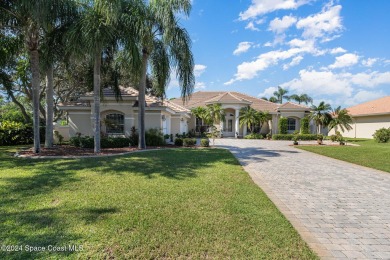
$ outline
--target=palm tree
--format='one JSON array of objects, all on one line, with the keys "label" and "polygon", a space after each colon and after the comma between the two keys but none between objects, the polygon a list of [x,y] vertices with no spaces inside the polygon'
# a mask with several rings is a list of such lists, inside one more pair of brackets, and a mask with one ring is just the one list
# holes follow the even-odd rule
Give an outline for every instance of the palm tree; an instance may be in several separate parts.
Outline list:
[{"label": "palm tree", "polygon": [[272,115],[267,111],[263,112],[264,111],[259,111],[258,114],[259,115],[260,129],[262,128],[263,124],[268,123],[268,121],[272,119]]},{"label": "palm tree", "polygon": [[56,1],[48,0],[33,1],[29,0],[20,0],[16,1],[1,1],[0,6],[0,26],[5,29],[16,35],[20,35],[23,39],[29,56],[32,78],[31,82],[32,86],[33,120],[34,144],[33,149],[34,153],[40,153],[40,147],[39,122],[40,77],[40,73],[39,69],[40,59],[39,53],[40,45],[40,32],[48,27],[51,22],[56,20],[60,13],[63,13],[66,8],[66,0],[60,0]]},{"label": "palm tree", "polygon": [[337,130],[337,129],[339,126],[342,132],[344,132],[345,130],[349,130],[348,131],[352,129],[352,126],[350,125],[353,121],[352,122],[352,117],[349,115],[347,110],[345,109],[341,109],[341,107],[339,105],[337,108],[332,111],[332,118],[329,123],[328,125],[329,129],[330,130],[334,128]]},{"label": "palm tree", "polygon": [[278,103],[278,99],[277,98],[272,96],[273,97],[270,97],[268,101],[274,103]]},{"label": "palm tree", "polygon": [[191,0],[151,0],[148,4],[142,26],[140,30],[142,61],[142,65],[140,71],[140,77],[138,104],[139,142],[139,148],[142,149],[146,148],[145,137],[145,98],[146,78],[149,62],[152,73],[152,78],[156,79],[157,89],[165,89],[169,81],[171,67],[174,67],[181,87],[181,95],[184,101],[193,91],[195,81],[193,72],[194,66],[193,56],[191,52],[191,40],[186,30],[179,26],[176,15],[179,13],[188,16],[191,8]]},{"label": "palm tree", "polygon": [[256,110],[249,106],[248,106],[240,109],[239,122],[240,126],[247,125],[247,126],[252,134],[253,130],[253,127],[254,125],[259,123],[260,121],[260,116],[259,114]]},{"label": "palm tree", "polygon": [[312,111],[310,115],[310,119],[314,120],[315,124],[316,122],[317,129],[317,133],[321,133],[320,132],[321,127],[327,126],[331,120],[333,118],[332,117],[329,111],[331,110],[331,106],[323,101],[317,106],[313,105],[312,105],[311,109]]},{"label": "palm tree", "polygon": [[212,104],[214,105],[209,105],[207,108],[209,114],[210,120],[211,118],[211,123],[215,123],[223,121],[225,121],[225,113],[224,109],[223,109],[221,104]]},{"label": "palm tree", "polygon": [[85,56],[85,53],[93,62],[93,82],[94,104],[93,112],[94,112],[93,126],[94,136],[94,152],[99,154],[101,149],[100,142],[101,129],[100,125],[101,121],[100,116],[100,102],[101,80],[101,68],[102,54],[105,48],[116,45],[118,38],[119,32],[118,30],[122,13],[124,12],[124,3],[120,0],[113,1],[107,0],[96,0],[92,3],[88,1],[81,8],[83,12],[80,18],[70,30],[68,37],[68,43],[71,51],[78,54],[80,56]]},{"label": "palm tree", "polygon": [[283,87],[278,86],[278,90],[273,93],[275,97],[278,101],[278,103],[283,103],[283,98],[287,98],[288,96],[287,97],[288,90],[286,89],[281,88]]},{"label": "palm tree", "polygon": [[312,103],[313,101],[313,99],[309,96],[307,94],[303,94],[299,95],[296,94],[289,96],[289,100],[291,99],[299,103],[299,104],[304,103],[307,105],[308,103]]}]

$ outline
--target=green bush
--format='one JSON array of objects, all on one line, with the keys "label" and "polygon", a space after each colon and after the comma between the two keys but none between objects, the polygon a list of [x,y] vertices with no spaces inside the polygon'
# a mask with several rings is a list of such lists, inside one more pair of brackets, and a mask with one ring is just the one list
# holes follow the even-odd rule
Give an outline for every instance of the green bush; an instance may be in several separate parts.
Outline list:
[{"label": "green bush", "polygon": [[205,147],[209,147],[209,140],[210,139],[204,138],[200,140],[200,146]]},{"label": "green bush", "polygon": [[374,139],[379,143],[387,143],[390,139],[390,128],[386,129],[387,128],[382,128],[377,130],[376,130],[374,134],[373,135]]},{"label": "green bush", "polygon": [[174,142],[175,145],[178,146],[183,146],[183,139],[181,138],[176,138]]},{"label": "green bush", "polygon": [[165,141],[164,137],[162,133],[159,129],[155,128],[154,128],[147,130],[145,134],[146,144],[148,146],[161,146],[165,145]]},{"label": "green bush", "polygon": [[187,147],[192,146],[194,146],[196,143],[196,139],[194,138],[184,138],[183,141],[183,145]]},{"label": "green bush", "polygon": [[338,138],[337,135],[332,135],[328,137],[330,138],[329,139],[333,142],[337,141]]},{"label": "green bush", "polygon": [[296,136],[297,140],[317,140],[317,135],[315,134],[300,134],[296,135],[290,134],[274,134],[273,136],[272,134],[272,139],[275,140],[293,140],[293,137]]},{"label": "green bush", "polygon": [[309,128],[309,123],[310,121],[308,117],[307,116],[303,118],[302,117],[301,122],[300,133],[303,134],[308,134],[310,133]]},{"label": "green bush", "polygon": [[[18,122],[10,121],[5,120],[0,123],[0,145],[4,146],[7,145],[16,145],[33,144],[33,129],[31,125]],[[40,141],[44,143],[45,137],[45,127],[40,126]]]},{"label": "green bush", "polygon": [[317,140],[321,140],[321,142],[324,138],[325,137],[321,134],[317,134],[316,137]]},{"label": "green bush", "polygon": [[278,126],[280,135],[281,134],[287,134],[288,128],[288,122],[287,118],[282,117],[279,119]]},{"label": "green bush", "polygon": [[252,133],[250,134],[245,136],[244,139],[262,139],[264,138],[263,135],[256,133]]},{"label": "green bush", "polygon": [[132,127],[131,129],[131,133],[129,138],[130,146],[138,146],[138,144],[139,136],[135,127]]}]

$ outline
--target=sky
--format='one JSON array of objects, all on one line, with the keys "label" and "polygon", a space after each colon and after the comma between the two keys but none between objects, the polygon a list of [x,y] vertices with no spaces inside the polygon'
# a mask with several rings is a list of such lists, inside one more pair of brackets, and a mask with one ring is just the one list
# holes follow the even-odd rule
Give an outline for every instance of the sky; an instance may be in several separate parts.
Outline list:
[{"label": "sky", "polygon": [[[270,97],[279,85],[288,90],[290,94],[307,94],[314,99],[314,104],[324,101],[334,106],[347,107],[378,98],[390,94],[390,14],[390,0],[384,0],[214,0],[192,0],[192,10],[189,18],[181,17],[181,25],[187,29],[192,40],[192,49],[195,61],[196,91],[236,91],[257,97]],[[180,97],[180,87],[173,73],[167,92],[168,98]]]}]

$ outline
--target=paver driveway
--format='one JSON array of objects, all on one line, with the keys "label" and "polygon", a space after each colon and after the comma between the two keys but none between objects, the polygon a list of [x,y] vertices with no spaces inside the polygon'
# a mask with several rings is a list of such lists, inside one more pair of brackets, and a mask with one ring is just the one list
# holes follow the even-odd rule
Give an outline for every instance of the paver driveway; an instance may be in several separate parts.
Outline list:
[{"label": "paver driveway", "polygon": [[290,146],[291,142],[281,141],[220,139],[215,142],[216,146],[228,148],[237,158],[255,182],[262,188],[318,255],[325,259],[345,258],[368,259],[390,259],[390,174],[333,159],[297,149]]}]

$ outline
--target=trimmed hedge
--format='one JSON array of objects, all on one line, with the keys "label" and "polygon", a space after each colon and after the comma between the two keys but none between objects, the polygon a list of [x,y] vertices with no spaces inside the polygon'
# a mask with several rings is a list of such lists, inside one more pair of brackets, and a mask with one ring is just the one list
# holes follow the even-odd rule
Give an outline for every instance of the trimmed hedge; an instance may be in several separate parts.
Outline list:
[{"label": "trimmed hedge", "polygon": [[184,138],[183,141],[183,146],[187,146],[186,147],[190,146],[194,146],[196,143],[196,139],[194,138]]},{"label": "trimmed hedge", "polygon": [[309,125],[310,121],[308,117],[307,116],[301,119],[301,123],[300,130],[301,134],[309,134],[310,132],[309,127],[310,127]]},{"label": "trimmed hedge", "polygon": [[288,122],[287,118],[282,117],[279,119],[278,126],[279,133],[283,134],[287,134],[288,128]]},{"label": "trimmed hedge", "polygon": [[249,134],[245,136],[244,135],[244,139],[264,139],[263,135],[256,133],[253,133]]},{"label": "trimmed hedge", "polygon": [[390,139],[390,128],[386,129],[387,128],[382,128],[377,130],[376,130],[374,134],[373,135],[374,139],[379,143],[387,143]]},{"label": "trimmed hedge", "polygon": [[300,134],[296,135],[290,134],[274,134],[273,136],[272,134],[272,139],[275,140],[293,140],[293,137],[296,136],[298,140],[317,140],[317,134]]},{"label": "trimmed hedge", "polygon": [[183,146],[183,139],[181,138],[176,138],[174,142],[175,145],[178,146]]},{"label": "trimmed hedge", "polygon": [[204,138],[200,140],[200,146],[203,147],[209,147],[209,139],[205,138]]}]

